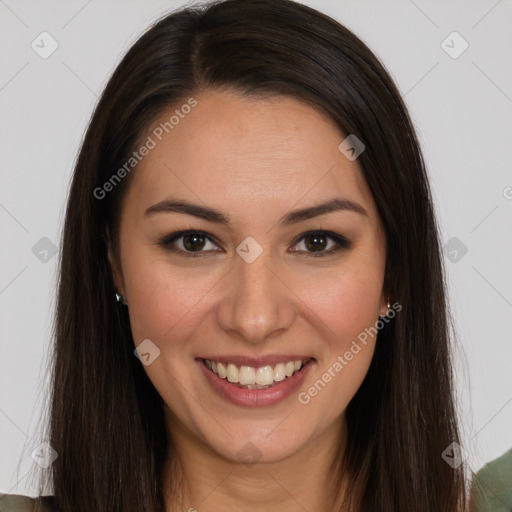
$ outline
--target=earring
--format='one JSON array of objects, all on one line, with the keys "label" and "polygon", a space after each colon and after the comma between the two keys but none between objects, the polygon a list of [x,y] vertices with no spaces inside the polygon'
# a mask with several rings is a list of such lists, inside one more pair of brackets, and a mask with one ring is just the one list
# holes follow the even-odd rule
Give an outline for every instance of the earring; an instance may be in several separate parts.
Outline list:
[{"label": "earring", "polygon": [[379,315],[380,318],[386,318],[388,316],[389,312],[390,308],[391,310],[391,305],[389,301],[389,297],[387,300],[387,308],[388,310],[386,314],[384,315]]},{"label": "earring", "polygon": [[124,298],[118,291],[116,287],[115,290],[115,299],[118,304],[123,304]]}]

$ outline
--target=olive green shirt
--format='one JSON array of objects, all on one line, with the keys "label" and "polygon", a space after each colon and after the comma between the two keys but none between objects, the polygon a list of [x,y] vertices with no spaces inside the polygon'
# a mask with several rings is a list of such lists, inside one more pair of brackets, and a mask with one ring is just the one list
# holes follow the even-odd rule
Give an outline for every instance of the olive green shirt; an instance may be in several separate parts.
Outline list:
[{"label": "olive green shirt", "polygon": [[57,510],[53,505],[53,497],[48,496],[37,498],[31,498],[23,495],[5,494],[0,493],[0,512],[54,512]]},{"label": "olive green shirt", "polygon": [[512,512],[512,448],[500,457],[488,463],[478,471],[472,482],[472,495],[470,512]]}]

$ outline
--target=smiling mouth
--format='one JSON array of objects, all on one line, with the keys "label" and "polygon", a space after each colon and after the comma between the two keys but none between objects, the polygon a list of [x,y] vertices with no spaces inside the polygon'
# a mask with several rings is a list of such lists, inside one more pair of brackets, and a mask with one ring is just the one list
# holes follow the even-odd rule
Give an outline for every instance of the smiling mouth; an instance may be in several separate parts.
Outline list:
[{"label": "smiling mouth", "polygon": [[307,358],[302,360],[294,360],[278,363],[274,365],[266,365],[258,367],[239,365],[232,363],[222,362],[206,359],[202,359],[205,366],[218,377],[226,380],[236,387],[247,389],[267,389],[291,377],[300,372],[303,368],[313,358]]}]

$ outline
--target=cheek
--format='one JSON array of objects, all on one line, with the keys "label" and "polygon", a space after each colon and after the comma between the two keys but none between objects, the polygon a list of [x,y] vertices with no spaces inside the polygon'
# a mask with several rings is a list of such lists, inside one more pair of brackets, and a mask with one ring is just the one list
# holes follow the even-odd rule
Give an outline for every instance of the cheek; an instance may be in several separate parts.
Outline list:
[{"label": "cheek", "polygon": [[130,297],[129,305],[130,319],[136,343],[135,332],[139,337],[153,339],[158,344],[171,337],[173,331],[179,331],[183,336],[183,330],[194,317],[200,308],[199,298],[205,294],[208,289],[205,284],[186,280],[175,272],[170,275],[169,270],[157,265],[153,265],[150,270],[141,275],[134,274],[129,283]]},{"label": "cheek", "polygon": [[307,304],[322,321],[327,328],[332,348],[341,349],[348,343],[367,328],[374,325],[378,318],[380,297],[382,292],[383,274],[380,265],[348,266],[324,274],[320,274],[314,279],[310,279],[303,283],[307,291]]},{"label": "cheek", "polygon": [[318,274],[317,279],[308,279],[307,287],[308,307],[315,313],[317,329],[324,333],[324,356],[319,362],[314,386],[304,390],[315,405],[311,405],[327,412],[329,417],[344,409],[357,391],[365,377],[372,359],[377,338],[376,323],[378,319],[380,298],[382,291],[384,267],[381,261],[374,260],[371,264],[358,258],[330,273]]},{"label": "cheek", "polygon": [[321,425],[327,425],[337,417],[347,406],[361,385],[368,371],[373,355],[377,338],[375,328],[378,317],[377,306],[381,291],[381,276],[370,273],[363,275],[352,274],[339,276],[337,281],[317,281],[314,287],[310,289],[313,293],[308,304],[318,318],[317,323],[317,332],[321,329],[324,334],[322,358],[318,362],[314,377],[302,388],[298,398],[299,402],[305,406],[304,414],[322,415]]}]

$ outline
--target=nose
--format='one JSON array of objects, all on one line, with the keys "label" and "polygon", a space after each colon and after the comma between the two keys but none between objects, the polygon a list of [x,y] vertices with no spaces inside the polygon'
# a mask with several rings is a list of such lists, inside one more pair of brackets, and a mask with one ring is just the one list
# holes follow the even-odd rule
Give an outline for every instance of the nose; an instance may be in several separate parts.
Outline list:
[{"label": "nose", "polygon": [[217,310],[219,326],[224,330],[251,344],[261,344],[271,337],[279,335],[287,331],[293,323],[298,311],[295,295],[285,282],[280,272],[272,266],[271,251],[267,249],[254,261],[247,263],[243,258],[236,256],[233,267],[226,277],[228,281]]}]

